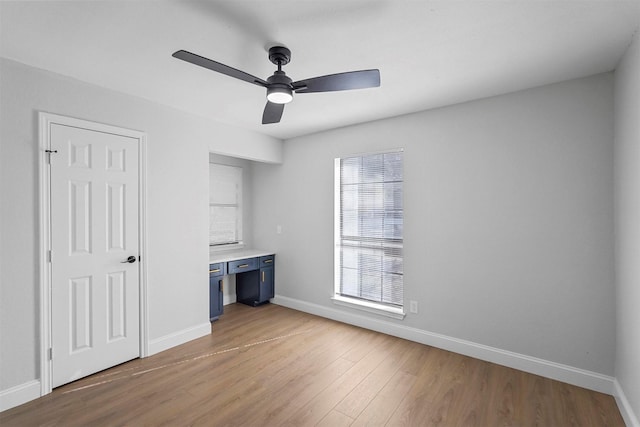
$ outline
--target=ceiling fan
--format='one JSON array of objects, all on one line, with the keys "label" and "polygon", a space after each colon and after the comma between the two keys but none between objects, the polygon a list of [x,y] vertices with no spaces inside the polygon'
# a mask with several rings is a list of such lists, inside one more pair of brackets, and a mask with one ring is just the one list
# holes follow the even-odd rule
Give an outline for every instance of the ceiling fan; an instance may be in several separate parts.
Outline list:
[{"label": "ceiling fan", "polygon": [[291,52],[287,47],[275,46],[269,49],[268,59],[278,67],[274,74],[265,80],[215,61],[184,50],[177,50],[172,56],[190,63],[254,84],[267,89],[267,100],[262,119],[262,124],[278,123],[281,119],[285,104],[292,101],[294,93],[305,93],[338,91],[376,87],[380,87],[380,75],[378,69],[363,70],[339,73],[310,78],[293,82],[281,68],[290,62]]}]

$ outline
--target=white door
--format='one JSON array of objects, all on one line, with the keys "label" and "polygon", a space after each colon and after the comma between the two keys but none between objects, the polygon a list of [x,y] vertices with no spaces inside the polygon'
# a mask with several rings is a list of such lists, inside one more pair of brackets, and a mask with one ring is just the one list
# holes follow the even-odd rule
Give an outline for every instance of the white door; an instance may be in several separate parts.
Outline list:
[{"label": "white door", "polygon": [[52,385],[56,387],[140,356],[139,299],[139,273],[138,140],[130,137],[53,123],[50,128],[51,154],[51,304]]}]

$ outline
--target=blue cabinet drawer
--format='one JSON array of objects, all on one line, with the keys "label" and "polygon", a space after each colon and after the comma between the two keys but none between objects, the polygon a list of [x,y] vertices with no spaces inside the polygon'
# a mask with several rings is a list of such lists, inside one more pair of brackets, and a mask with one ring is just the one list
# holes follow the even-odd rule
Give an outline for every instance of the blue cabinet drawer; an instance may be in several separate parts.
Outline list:
[{"label": "blue cabinet drawer", "polygon": [[275,262],[275,255],[268,255],[266,256],[261,256],[260,259],[260,266],[261,268],[266,267],[273,266]]},{"label": "blue cabinet drawer", "polygon": [[214,263],[209,265],[209,275],[212,277],[221,276],[225,275],[225,263],[220,262],[222,263]]},{"label": "blue cabinet drawer", "polygon": [[228,274],[234,274],[249,271],[255,270],[259,268],[258,261],[260,260],[257,258],[248,258],[246,259],[237,260],[228,262]]}]

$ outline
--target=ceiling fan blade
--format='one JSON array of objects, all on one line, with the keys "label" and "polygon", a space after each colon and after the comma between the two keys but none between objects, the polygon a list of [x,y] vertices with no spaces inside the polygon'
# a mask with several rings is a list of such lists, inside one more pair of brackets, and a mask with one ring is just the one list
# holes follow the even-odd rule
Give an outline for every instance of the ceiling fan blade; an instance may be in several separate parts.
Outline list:
[{"label": "ceiling fan blade", "polygon": [[266,87],[269,84],[264,80],[244,72],[196,54],[183,50],[177,50],[172,56],[179,59],[226,75],[232,77],[251,83],[255,84],[262,87]]},{"label": "ceiling fan blade", "polygon": [[262,120],[262,124],[269,124],[276,123],[280,122],[283,112],[285,104],[279,104],[273,103],[268,101],[265,107]]},{"label": "ceiling fan blade", "polygon": [[296,93],[326,92],[333,91],[338,91],[367,88],[376,87],[380,87],[380,73],[376,68],[371,70],[366,70],[347,72],[328,75],[293,82],[292,85]]}]

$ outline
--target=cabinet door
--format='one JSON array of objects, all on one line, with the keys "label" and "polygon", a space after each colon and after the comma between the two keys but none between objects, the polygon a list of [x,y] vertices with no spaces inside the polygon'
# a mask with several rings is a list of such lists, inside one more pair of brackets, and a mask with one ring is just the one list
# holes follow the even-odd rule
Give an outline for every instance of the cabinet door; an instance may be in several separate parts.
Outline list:
[{"label": "cabinet door", "polygon": [[222,278],[215,276],[210,276],[209,280],[210,306],[210,320],[217,320],[222,313],[223,309],[222,302]]},{"label": "cabinet door", "polygon": [[218,311],[218,316],[223,314],[223,279],[219,277],[218,284],[218,308],[217,313]]},{"label": "cabinet door", "polygon": [[259,298],[261,302],[265,302],[274,297],[274,267],[265,267],[260,269],[260,294]]}]

